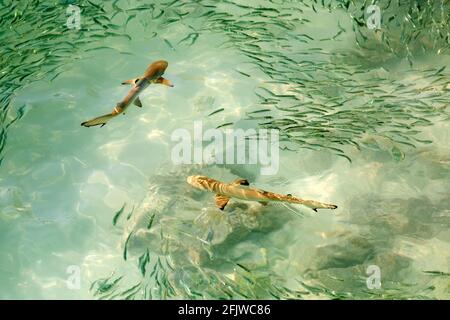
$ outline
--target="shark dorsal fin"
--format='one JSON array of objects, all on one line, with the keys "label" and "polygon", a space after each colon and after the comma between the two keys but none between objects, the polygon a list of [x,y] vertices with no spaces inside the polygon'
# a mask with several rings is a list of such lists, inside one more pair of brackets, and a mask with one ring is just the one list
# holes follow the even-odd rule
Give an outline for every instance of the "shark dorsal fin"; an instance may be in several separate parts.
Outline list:
[{"label": "shark dorsal fin", "polygon": [[139,76],[138,78],[130,79],[122,82],[121,84],[124,85],[128,84],[133,85],[134,85],[140,80]]},{"label": "shark dorsal fin", "polygon": [[238,186],[239,185],[249,186],[249,184],[248,180],[244,179],[238,179],[234,180],[231,184],[232,185]]},{"label": "shark dorsal fin", "polygon": [[215,197],[215,201],[216,205],[220,210],[224,210],[224,209],[228,202],[229,202],[230,198],[222,195],[216,194]]}]

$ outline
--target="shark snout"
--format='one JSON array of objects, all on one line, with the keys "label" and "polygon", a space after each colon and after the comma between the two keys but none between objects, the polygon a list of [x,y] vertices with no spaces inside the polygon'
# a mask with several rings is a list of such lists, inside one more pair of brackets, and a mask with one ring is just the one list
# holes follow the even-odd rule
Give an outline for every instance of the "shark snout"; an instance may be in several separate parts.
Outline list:
[{"label": "shark snout", "polygon": [[162,71],[166,71],[165,70],[168,66],[168,62],[164,60],[158,60],[151,64],[155,67]]},{"label": "shark snout", "polygon": [[202,176],[194,175],[192,176],[188,176],[187,178],[187,182],[191,185],[196,186],[194,187],[199,187],[200,183],[199,182],[199,177],[200,177]]},{"label": "shark snout", "polygon": [[201,189],[205,189],[202,183],[202,182],[206,177],[198,175],[194,175],[192,176],[188,176],[186,180],[189,184],[197,188]]},{"label": "shark snout", "polygon": [[168,66],[168,62],[164,60],[158,60],[149,65],[147,69],[144,74],[145,77],[150,78],[157,78],[163,75],[165,71]]},{"label": "shark snout", "polygon": [[187,182],[192,185],[194,180],[195,176],[188,176],[187,178]]}]

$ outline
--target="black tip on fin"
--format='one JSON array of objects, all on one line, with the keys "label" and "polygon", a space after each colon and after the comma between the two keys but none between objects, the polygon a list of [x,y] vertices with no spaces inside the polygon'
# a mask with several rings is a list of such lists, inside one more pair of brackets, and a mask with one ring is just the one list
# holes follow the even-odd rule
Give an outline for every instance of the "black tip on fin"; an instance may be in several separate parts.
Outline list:
[{"label": "black tip on fin", "polygon": [[249,186],[250,184],[248,180],[244,179],[237,179],[235,180],[230,184],[234,185],[238,185]]},{"label": "black tip on fin", "polygon": [[318,208],[312,208],[313,211],[318,212],[317,209]]},{"label": "black tip on fin", "polygon": [[106,123],[104,123],[99,127],[102,127],[106,125]]}]

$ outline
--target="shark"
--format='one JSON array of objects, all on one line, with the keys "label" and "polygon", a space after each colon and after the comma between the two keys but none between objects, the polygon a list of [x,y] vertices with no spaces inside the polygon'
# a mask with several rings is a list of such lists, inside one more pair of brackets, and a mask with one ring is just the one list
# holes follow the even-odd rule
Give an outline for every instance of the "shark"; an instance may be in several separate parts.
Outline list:
[{"label": "shark", "polygon": [[81,126],[90,127],[99,125],[102,127],[111,119],[116,116],[125,112],[125,111],[132,103],[138,107],[142,107],[142,104],[138,96],[151,84],[160,84],[172,87],[174,86],[172,82],[162,77],[165,71],[168,66],[168,62],[164,60],[158,60],[149,65],[142,76],[122,82],[123,85],[130,84],[132,87],[126,96],[121,102],[117,103],[115,107],[111,113],[103,115],[81,123]]},{"label": "shark", "polygon": [[310,208],[317,212],[317,209],[335,209],[338,207],[333,204],[328,204],[312,200],[307,200],[296,197],[291,194],[284,195],[249,187],[249,182],[245,179],[237,179],[230,183],[226,183],[215,180],[206,176],[194,175],[187,177],[187,183],[198,189],[215,193],[215,204],[220,210],[224,210],[230,199],[233,198],[249,201],[256,201],[261,203],[264,205],[270,202],[282,202],[287,203],[300,204]]}]

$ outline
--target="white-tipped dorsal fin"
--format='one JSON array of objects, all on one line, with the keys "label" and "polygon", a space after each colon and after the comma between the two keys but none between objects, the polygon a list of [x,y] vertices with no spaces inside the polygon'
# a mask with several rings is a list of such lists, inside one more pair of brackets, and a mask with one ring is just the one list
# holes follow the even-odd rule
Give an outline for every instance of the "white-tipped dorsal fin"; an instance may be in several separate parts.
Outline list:
[{"label": "white-tipped dorsal fin", "polygon": [[222,195],[216,194],[215,197],[215,202],[217,206],[220,210],[224,210],[225,206],[226,206],[230,199],[231,198]]},{"label": "white-tipped dorsal fin", "polygon": [[137,106],[141,108],[142,107],[142,103],[139,98],[138,96],[133,102],[133,104],[135,104]]},{"label": "white-tipped dorsal fin", "polygon": [[240,179],[240,178],[235,180],[230,184],[233,185],[237,186],[240,185],[249,186],[249,184],[248,180],[244,179]]},{"label": "white-tipped dorsal fin", "polygon": [[138,78],[130,79],[122,82],[121,84],[124,85],[129,84],[134,85],[140,80],[139,76]]}]

